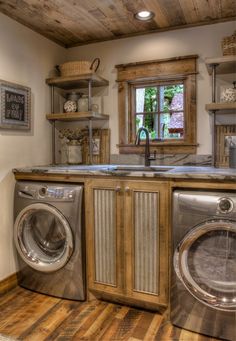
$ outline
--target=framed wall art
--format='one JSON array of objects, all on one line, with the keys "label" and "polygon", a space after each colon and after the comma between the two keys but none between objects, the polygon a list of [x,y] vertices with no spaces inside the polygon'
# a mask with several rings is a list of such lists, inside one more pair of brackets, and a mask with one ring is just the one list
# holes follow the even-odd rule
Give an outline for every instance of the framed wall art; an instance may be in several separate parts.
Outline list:
[{"label": "framed wall art", "polygon": [[27,87],[9,82],[1,80],[0,81],[0,129],[23,130],[29,130],[31,121],[31,91],[29,87]]}]

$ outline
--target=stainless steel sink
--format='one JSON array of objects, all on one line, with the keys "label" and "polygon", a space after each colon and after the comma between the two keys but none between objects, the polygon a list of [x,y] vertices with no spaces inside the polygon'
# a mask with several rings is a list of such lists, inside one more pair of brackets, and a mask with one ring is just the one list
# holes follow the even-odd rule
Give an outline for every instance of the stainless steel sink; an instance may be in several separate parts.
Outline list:
[{"label": "stainless steel sink", "polygon": [[169,171],[174,168],[173,167],[163,166],[150,166],[134,165],[121,165],[123,166],[118,166],[113,169],[115,171],[133,172],[165,172]]}]

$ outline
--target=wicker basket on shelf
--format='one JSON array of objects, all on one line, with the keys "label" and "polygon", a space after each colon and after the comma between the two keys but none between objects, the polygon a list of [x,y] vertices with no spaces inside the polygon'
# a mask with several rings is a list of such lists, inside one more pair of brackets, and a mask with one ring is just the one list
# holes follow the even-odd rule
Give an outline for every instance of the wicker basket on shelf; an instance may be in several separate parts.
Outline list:
[{"label": "wicker basket on shelf", "polygon": [[236,55],[236,31],[235,31],[232,36],[226,37],[222,39],[222,48],[223,54],[224,56],[229,55]]},{"label": "wicker basket on shelf", "polygon": [[100,64],[100,60],[99,58],[95,58],[92,62],[92,63],[89,61],[75,61],[67,62],[63,64],[59,65],[56,66],[56,69],[60,72],[60,76],[64,77],[71,76],[77,76],[96,72]]}]

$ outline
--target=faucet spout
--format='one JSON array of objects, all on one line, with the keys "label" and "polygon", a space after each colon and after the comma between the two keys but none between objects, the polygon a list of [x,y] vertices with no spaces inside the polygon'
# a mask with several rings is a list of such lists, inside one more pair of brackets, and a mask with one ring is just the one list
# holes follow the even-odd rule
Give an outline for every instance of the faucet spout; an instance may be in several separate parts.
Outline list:
[{"label": "faucet spout", "polygon": [[136,137],[135,143],[136,145],[140,145],[141,137],[141,133],[144,132],[145,134],[146,139],[145,146],[145,166],[150,166],[150,161],[156,159],[156,153],[154,153],[154,156],[151,156],[150,153],[150,143],[148,130],[144,127],[140,127],[138,130]]}]

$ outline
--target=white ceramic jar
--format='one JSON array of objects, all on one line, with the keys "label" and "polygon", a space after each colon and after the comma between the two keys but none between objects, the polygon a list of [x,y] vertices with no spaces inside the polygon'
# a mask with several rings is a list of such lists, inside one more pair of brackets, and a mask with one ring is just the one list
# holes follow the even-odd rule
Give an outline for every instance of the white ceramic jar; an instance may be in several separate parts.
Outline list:
[{"label": "white ceramic jar", "polygon": [[236,102],[236,82],[233,82],[234,87],[232,88],[227,88],[223,89],[221,93],[220,100],[222,102]]},{"label": "white ceramic jar", "polygon": [[82,162],[82,151],[81,144],[76,140],[70,140],[67,144],[67,160],[68,164],[81,164]]},{"label": "white ceramic jar", "polygon": [[88,110],[88,96],[86,95],[82,95],[82,96],[78,101],[78,111],[81,112],[87,112]]}]

